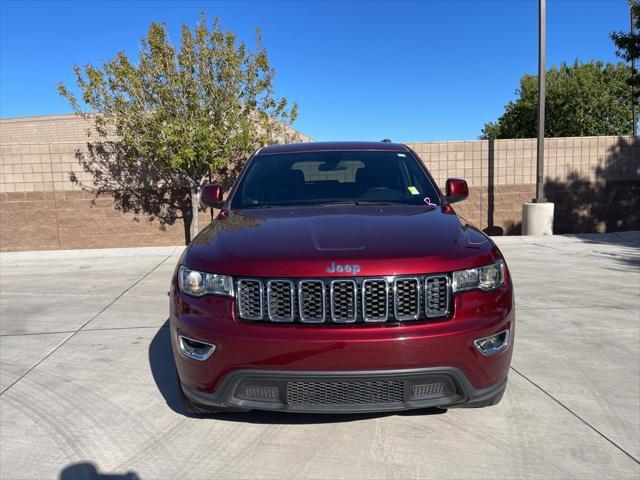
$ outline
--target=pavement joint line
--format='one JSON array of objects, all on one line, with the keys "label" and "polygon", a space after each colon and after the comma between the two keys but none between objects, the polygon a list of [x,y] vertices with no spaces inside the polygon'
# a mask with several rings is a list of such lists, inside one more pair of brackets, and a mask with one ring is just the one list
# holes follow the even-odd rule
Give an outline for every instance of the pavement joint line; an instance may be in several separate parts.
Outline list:
[{"label": "pavement joint line", "polygon": [[55,348],[37,362],[18,378],[6,387],[0,392],[0,396],[7,392],[11,388],[37,367],[65,344],[87,325],[96,318],[118,301],[123,296],[129,291],[141,282],[157,269],[171,257],[175,251],[176,247],[173,248],[175,249],[154,267],[146,273],[140,278],[124,290],[114,299],[107,305],[83,324]]},{"label": "pavement joint line", "polygon": [[42,332],[30,332],[24,333],[4,334],[0,334],[0,338],[9,337],[29,336],[48,335],[61,334],[72,333],[76,331],[74,330],[69,330],[68,331],[64,331]]},{"label": "pavement joint line", "polygon": [[116,330],[135,330],[143,328],[155,328],[159,329],[164,328],[169,328],[169,325],[143,325],[136,327],[137,326],[125,327],[109,327],[89,328],[85,328],[82,332],[98,332]]},{"label": "pavement joint line", "polygon": [[[522,242],[527,245],[538,246],[540,247],[549,248],[560,251],[566,251],[569,249],[552,246],[555,245],[567,245],[571,246],[576,244],[583,245],[588,245],[589,247],[600,246],[604,247],[612,245],[610,242],[582,242],[558,242],[540,243],[536,240],[531,240],[523,239]],[[620,246],[620,244],[625,247],[638,247],[638,241],[633,241],[623,240],[622,242],[618,242],[614,244],[614,246]],[[577,253],[583,253],[581,252],[574,252]]]},{"label": "pavement joint line", "polygon": [[[638,240],[636,239],[630,239],[626,238],[621,235],[620,236],[620,232],[610,232],[612,233],[617,237],[621,239],[622,241],[621,243],[625,244],[628,246],[637,246],[638,244]],[[608,242],[602,242],[606,244]]]},{"label": "pavement joint line", "polygon": [[[168,328],[168,325],[154,326],[149,326],[145,325],[143,326],[113,327],[91,328],[86,328],[82,330],[83,332],[104,331],[124,330],[141,329],[151,329],[156,328],[160,329],[164,328]],[[40,332],[21,333],[9,334],[0,334],[0,338],[9,337],[31,336],[46,335],[61,334],[79,332],[76,330],[70,330],[66,331]]]},{"label": "pavement joint line", "polygon": [[627,451],[588,422],[566,405],[548,392],[542,387],[512,366],[509,367],[511,369],[528,382],[535,387],[560,406],[601,437],[637,464],[640,465],[640,461]]},{"label": "pavement joint line", "polygon": [[615,309],[619,309],[624,310],[626,309],[637,308],[639,304],[627,305],[623,305],[617,304],[613,305],[601,304],[602,305],[578,306],[570,306],[548,307],[532,307],[528,308],[518,307],[516,311],[547,310],[553,310],[576,309],[592,309],[596,308]]},{"label": "pavement joint line", "polygon": [[113,305],[121,298],[125,295],[157,269],[168,260],[172,256],[176,249],[176,246],[170,255],[168,255],[163,259],[152,269],[145,274],[139,279],[123,291],[112,301],[92,317],[81,326],[77,331],[83,330],[89,323],[98,317],[107,310]]},{"label": "pavement joint line", "polygon": [[553,250],[561,252],[566,251],[552,246],[538,243],[524,241],[524,243],[528,245],[535,246],[552,249]]},{"label": "pavement joint line", "polygon": [[[126,256],[121,254],[115,253],[111,255],[105,254],[91,255],[95,252],[100,252],[104,249],[86,249],[76,250],[56,249],[54,250],[21,250],[0,252],[0,267],[4,264],[8,264],[12,266],[17,266],[24,265],[25,262],[33,262],[32,257],[23,259],[23,262],[11,260],[14,257],[25,257],[30,254],[34,254],[44,257],[50,257],[45,259],[55,258],[60,254],[68,258],[76,259],[85,258],[90,258],[94,260],[102,260],[107,259],[122,258]],[[122,250],[133,250],[149,248],[150,247],[114,247],[113,250],[121,251]],[[162,258],[165,255],[161,253],[151,253],[149,254],[140,254],[139,257],[158,257]],[[177,248],[186,248],[185,246],[179,247],[175,246],[169,247],[174,249],[171,255],[174,255]],[[72,255],[77,252],[81,253],[78,255]]]},{"label": "pavement joint line", "polygon": [[118,327],[114,327],[92,328],[86,328],[82,330],[83,332],[106,331],[124,330],[143,329],[158,329],[169,328],[169,325],[163,325],[157,326],[140,326]]},{"label": "pavement joint line", "polygon": [[95,294],[89,293],[85,294],[77,293],[69,293],[63,292],[59,293],[53,292],[10,292],[4,291],[0,292],[0,296],[3,295],[15,295],[46,296],[61,296],[84,297],[99,297],[112,298],[116,296],[116,294]]}]

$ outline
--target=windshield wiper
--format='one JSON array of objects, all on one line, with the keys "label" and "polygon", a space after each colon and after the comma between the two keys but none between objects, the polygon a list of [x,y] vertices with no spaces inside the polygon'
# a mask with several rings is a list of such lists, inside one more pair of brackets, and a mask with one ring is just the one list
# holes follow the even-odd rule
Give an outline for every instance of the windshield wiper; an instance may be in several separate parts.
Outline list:
[{"label": "windshield wiper", "polygon": [[353,205],[357,206],[361,203],[357,201],[330,201],[328,202],[323,202],[315,204],[310,204],[308,205],[317,206],[334,206],[349,205]]},{"label": "windshield wiper", "polygon": [[259,204],[257,205],[243,206],[237,209],[240,210],[245,210],[260,209],[277,208],[278,206],[279,205],[263,204]]},{"label": "windshield wiper", "polygon": [[389,201],[361,200],[363,201],[358,201],[358,205],[416,205],[414,204],[409,202],[399,201]]},{"label": "windshield wiper", "polygon": [[242,207],[242,209],[255,209],[276,208],[299,207],[349,206],[387,205],[416,205],[412,203],[399,201],[386,201],[364,200],[337,200],[333,201],[327,201],[315,203],[298,203],[266,204],[253,205]]},{"label": "windshield wiper", "polygon": [[319,206],[333,206],[352,205],[356,206],[379,205],[416,205],[408,202],[398,201],[387,201],[365,200],[353,200],[351,201],[336,201],[322,202],[314,205]]}]

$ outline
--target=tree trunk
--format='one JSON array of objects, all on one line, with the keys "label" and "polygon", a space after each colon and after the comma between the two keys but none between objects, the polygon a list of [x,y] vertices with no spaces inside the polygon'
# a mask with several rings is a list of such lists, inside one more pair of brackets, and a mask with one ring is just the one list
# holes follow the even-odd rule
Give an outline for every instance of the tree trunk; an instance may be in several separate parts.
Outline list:
[{"label": "tree trunk", "polygon": [[191,200],[192,212],[193,234],[193,239],[199,232],[199,187],[193,187],[191,190]]},{"label": "tree trunk", "polygon": [[183,218],[182,216],[182,224],[184,227],[184,244],[188,246],[191,241],[191,216],[187,217],[188,216],[184,216]]},{"label": "tree trunk", "polygon": [[182,216],[184,232],[185,241],[185,245],[189,244],[191,240],[191,225],[192,221],[191,216],[191,210],[184,210]]}]

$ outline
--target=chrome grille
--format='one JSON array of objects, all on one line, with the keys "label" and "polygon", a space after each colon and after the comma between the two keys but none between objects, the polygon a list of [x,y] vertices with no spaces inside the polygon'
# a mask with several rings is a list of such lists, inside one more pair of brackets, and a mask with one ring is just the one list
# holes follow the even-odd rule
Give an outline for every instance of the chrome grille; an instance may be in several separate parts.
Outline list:
[{"label": "chrome grille", "polygon": [[362,294],[362,311],[364,321],[369,322],[378,322],[386,321],[388,317],[388,285],[386,279],[367,279],[363,281]]},{"label": "chrome grille", "polygon": [[394,315],[397,320],[414,320],[419,318],[420,310],[420,282],[418,278],[397,278],[394,283]]},{"label": "chrome grille", "polygon": [[438,276],[430,276],[425,279],[425,306],[426,314],[428,318],[438,317],[447,315],[449,311],[450,281],[448,276],[444,275]]},{"label": "chrome grille", "polygon": [[270,280],[267,284],[267,295],[268,315],[270,320],[276,322],[292,322],[295,316],[294,305],[294,286],[292,281],[286,280]]},{"label": "chrome grille", "polygon": [[239,317],[244,320],[282,322],[321,323],[329,322],[340,323],[403,321],[433,319],[447,317],[451,311],[451,284],[448,276],[444,274],[409,277],[314,279],[239,279],[236,285],[237,305]]},{"label": "chrome grille", "polygon": [[346,323],[355,322],[357,318],[357,286],[355,280],[335,280],[331,282],[330,300],[331,306],[331,317],[334,322],[341,323]]},{"label": "chrome grille", "polygon": [[287,404],[292,405],[374,405],[400,403],[404,401],[404,385],[402,381],[394,380],[373,380],[371,381],[292,381],[287,383]]},{"label": "chrome grille", "polygon": [[238,297],[237,295],[239,313],[241,318],[252,320],[259,320],[263,318],[263,289],[262,282],[258,280],[243,279],[238,282]]},{"label": "chrome grille", "polygon": [[324,282],[317,280],[303,280],[299,282],[298,289],[299,317],[301,321],[305,323],[320,323],[324,322],[326,314],[326,299]]}]

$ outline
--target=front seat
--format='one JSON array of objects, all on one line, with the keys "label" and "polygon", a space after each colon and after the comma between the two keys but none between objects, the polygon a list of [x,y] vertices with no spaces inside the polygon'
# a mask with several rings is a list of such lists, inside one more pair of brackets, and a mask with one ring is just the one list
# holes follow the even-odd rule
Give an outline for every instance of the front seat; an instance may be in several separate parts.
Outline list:
[{"label": "front seat", "polygon": [[297,169],[294,170],[288,169],[281,172],[281,174],[277,178],[277,183],[282,185],[281,193],[289,200],[299,200],[303,198],[304,194],[305,180],[303,172]]}]

